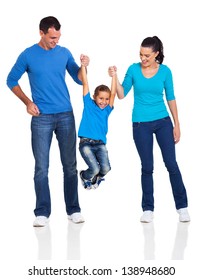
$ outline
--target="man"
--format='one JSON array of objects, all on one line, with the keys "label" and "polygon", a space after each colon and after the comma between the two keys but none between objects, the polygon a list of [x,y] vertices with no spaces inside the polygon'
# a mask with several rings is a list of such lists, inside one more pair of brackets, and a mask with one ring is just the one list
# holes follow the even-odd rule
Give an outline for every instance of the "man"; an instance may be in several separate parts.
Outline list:
[{"label": "man", "polygon": [[[35,161],[35,167],[34,178],[36,198],[36,205],[34,212],[36,217],[33,226],[44,226],[48,223],[51,212],[51,203],[48,177],[49,159],[49,155],[53,132],[55,133],[59,146],[61,162],[62,162],[64,177],[64,197],[68,218],[75,223],[79,223],[84,222],[78,200],[78,179],[76,165],[76,140],[75,121],[68,89],[65,80],[66,69],[76,83],[82,85],[81,70],[76,63],[71,53],[67,48],[57,45],[61,35],[61,26],[58,20],[54,16],[50,16],[42,19],[39,26],[41,39],[38,43],[24,50],[19,56],[7,77],[7,85],[18,98],[26,105],[28,113],[32,115],[31,125],[32,139],[32,148]],[[32,96],[32,100],[25,94],[18,83],[19,79],[27,71],[30,84]],[[81,62],[87,66],[89,63],[89,57],[81,54]]]}]

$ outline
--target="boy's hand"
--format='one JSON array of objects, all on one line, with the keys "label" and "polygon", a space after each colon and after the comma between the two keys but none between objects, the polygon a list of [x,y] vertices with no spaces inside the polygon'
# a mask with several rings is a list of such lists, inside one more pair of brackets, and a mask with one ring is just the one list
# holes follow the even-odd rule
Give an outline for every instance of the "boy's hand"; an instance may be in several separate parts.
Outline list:
[{"label": "boy's hand", "polygon": [[88,56],[83,54],[81,54],[80,57],[81,65],[87,67],[89,65],[89,61],[90,61]]},{"label": "boy's hand", "polygon": [[113,77],[117,72],[117,67],[115,66],[110,66],[108,69],[108,73],[110,77]]}]

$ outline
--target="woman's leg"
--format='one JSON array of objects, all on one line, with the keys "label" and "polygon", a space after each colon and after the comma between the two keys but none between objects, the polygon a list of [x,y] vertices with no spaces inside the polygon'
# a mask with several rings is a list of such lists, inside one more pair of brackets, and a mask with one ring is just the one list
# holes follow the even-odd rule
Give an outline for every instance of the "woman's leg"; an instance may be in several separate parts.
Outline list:
[{"label": "woman's leg", "polygon": [[182,179],[182,178],[178,165],[176,161],[175,144],[173,134],[173,126],[170,118],[168,117],[159,121],[159,125],[156,130],[156,135],[157,141],[160,147],[165,165],[169,174],[170,181],[175,202],[176,209],[184,208],[188,206],[186,190]]},{"label": "woman's leg", "polygon": [[148,210],[152,211],[154,210],[153,181],[153,131],[151,127],[151,122],[147,122],[145,123],[133,123],[133,136],[136,147],[141,160],[141,166],[142,166],[141,170],[142,198],[142,207],[143,211],[147,211]]}]

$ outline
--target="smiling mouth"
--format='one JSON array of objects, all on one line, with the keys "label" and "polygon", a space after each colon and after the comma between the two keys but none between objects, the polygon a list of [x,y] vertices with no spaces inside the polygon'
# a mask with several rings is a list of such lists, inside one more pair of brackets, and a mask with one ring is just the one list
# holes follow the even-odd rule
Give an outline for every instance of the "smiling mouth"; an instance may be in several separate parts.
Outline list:
[{"label": "smiling mouth", "polygon": [[102,108],[106,107],[106,105],[100,104],[101,109]]}]

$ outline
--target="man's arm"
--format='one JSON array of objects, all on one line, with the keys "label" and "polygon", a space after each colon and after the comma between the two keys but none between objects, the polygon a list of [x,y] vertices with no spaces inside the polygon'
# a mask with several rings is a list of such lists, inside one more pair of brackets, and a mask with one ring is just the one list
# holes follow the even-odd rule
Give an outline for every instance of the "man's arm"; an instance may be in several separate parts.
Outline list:
[{"label": "man's arm", "polygon": [[38,116],[39,114],[39,110],[38,108],[25,94],[19,85],[18,82],[22,76],[26,71],[27,67],[26,56],[25,52],[22,52],[17,59],[16,63],[14,65],[9,73],[7,77],[7,85],[12,92],[26,105],[27,111],[30,114],[34,116]]},{"label": "man's arm", "polygon": [[40,112],[39,111],[38,107],[28,98],[22,90],[20,86],[18,85],[16,86],[15,86],[11,89],[14,94],[25,104],[27,108],[27,112],[33,116],[38,116]]}]

